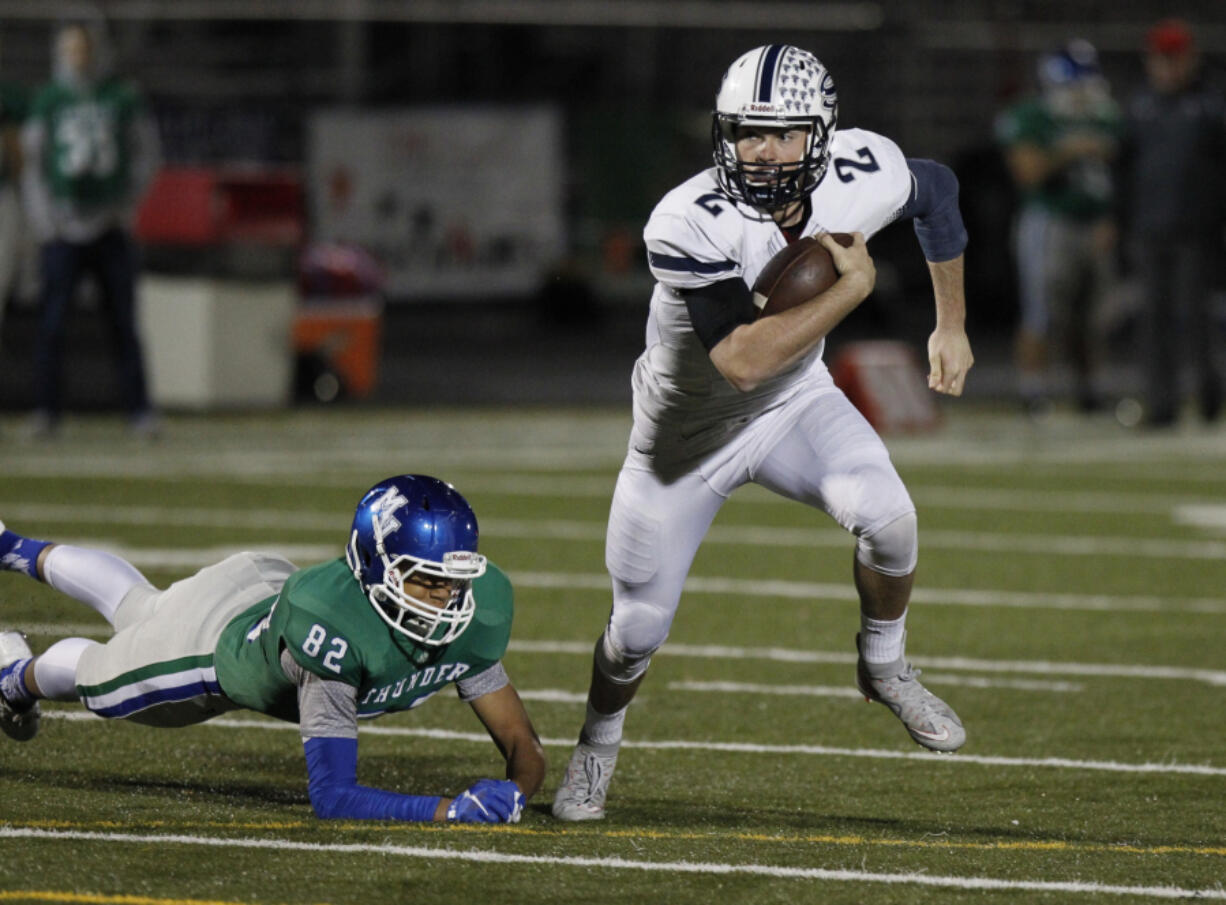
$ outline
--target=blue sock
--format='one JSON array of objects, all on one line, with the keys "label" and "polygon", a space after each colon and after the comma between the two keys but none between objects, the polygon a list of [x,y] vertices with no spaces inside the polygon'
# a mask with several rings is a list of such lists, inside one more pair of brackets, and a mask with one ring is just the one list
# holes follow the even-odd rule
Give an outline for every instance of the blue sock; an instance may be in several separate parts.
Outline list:
[{"label": "blue sock", "polygon": [[0,694],[10,705],[20,705],[34,701],[34,697],[30,692],[24,680],[24,671],[33,658],[25,658],[11,664],[0,671]]},{"label": "blue sock", "polygon": [[4,530],[0,535],[0,569],[24,573],[33,578],[38,578],[36,563],[41,552],[51,542],[28,539],[9,530]]}]

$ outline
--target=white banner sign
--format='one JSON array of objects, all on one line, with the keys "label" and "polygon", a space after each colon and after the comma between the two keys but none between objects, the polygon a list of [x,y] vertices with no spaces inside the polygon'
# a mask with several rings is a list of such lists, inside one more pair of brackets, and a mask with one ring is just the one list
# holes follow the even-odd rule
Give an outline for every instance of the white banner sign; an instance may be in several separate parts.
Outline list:
[{"label": "white banner sign", "polygon": [[563,161],[559,113],[551,108],[501,109],[428,107],[388,111],[324,110],[312,116],[309,145],[309,188],[315,239],[358,244],[372,253],[387,270],[389,298],[495,297],[533,292],[540,284],[544,271],[563,255],[562,210]]}]

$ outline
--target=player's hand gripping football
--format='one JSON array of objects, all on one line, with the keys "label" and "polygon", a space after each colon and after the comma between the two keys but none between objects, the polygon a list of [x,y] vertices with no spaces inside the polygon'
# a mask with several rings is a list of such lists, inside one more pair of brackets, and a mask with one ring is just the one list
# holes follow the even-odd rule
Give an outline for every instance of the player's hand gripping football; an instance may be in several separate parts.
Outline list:
[{"label": "player's hand gripping football", "polygon": [[453,800],[447,810],[446,816],[448,821],[480,823],[518,823],[526,799],[515,782],[507,780],[481,779]]},{"label": "player's hand gripping football", "polygon": [[863,297],[867,297],[874,287],[876,274],[874,262],[868,252],[865,237],[859,232],[852,233],[853,243],[846,248],[829,233],[820,234],[818,238],[821,243],[830,253],[836,269],[842,279],[851,280],[858,284]]}]

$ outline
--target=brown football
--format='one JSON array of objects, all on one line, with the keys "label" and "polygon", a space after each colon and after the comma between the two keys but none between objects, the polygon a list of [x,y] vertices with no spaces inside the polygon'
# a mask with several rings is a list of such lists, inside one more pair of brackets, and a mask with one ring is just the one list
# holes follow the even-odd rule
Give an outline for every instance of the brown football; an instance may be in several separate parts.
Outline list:
[{"label": "brown football", "polygon": [[[831,287],[839,277],[830,254],[815,237],[804,237],[790,244],[772,257],[758,277],[753,287],[754,303],[759,309],[759,317],[785,311],[813,298]],[[846,248],[852,245],[854,237],[845,233],[831,233],[832,237]]]}]

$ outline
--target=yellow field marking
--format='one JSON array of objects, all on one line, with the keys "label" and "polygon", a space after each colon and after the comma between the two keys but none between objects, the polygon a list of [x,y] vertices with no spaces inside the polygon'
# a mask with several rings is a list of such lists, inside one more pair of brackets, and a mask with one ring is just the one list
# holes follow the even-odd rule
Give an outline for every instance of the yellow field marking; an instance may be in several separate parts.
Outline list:
[{"label": "yellow field marking", "polygon": [[[784,835],[757,833],[702,833],[677,831],[634,829],[610,829],[584,833],[585,837],[596,836],[610,839],[719,842],[724,841],[795,845],[865,846],[870,847],[983,851],[1097,853],[1105,854],[1226,856],[1226,846],[1159,845],[1147,846],[1124,843],[1083,843],[1058,840],[1026,840],[983,842],[962,842],[944,838],[905,839],[823,834]],[[7,825],[43,829],[107,830],[146,828],[182,831],[197,829],[233,830],[284,830],[307,829],[348,832],[362,831],[487,834],[520,837],[580,837],[575,829],[471,824],[430,824],[341,821],[325,824],[315,821],[244,822],[240,821],[93,821],[37,820]]]},{"label": "yellow field marking", "polygon": [[159,898],[123,894],[117,895],[99,894],[49,890],[0,890],[0,901],[11,902],[32,902],[85,903],[85,905],[243,905],[233,901]]}]

